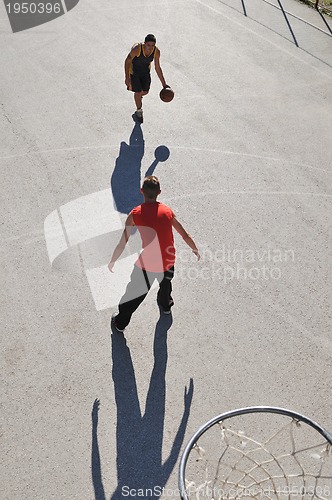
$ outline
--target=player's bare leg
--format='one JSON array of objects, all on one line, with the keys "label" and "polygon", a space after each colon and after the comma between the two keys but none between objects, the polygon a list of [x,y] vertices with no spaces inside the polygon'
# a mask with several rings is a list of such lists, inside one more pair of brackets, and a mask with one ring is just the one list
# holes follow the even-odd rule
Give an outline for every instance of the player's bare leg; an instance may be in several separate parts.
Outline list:
[{"label": "player's bare leg", "polygon": [[139,121],[143,122],[143,118],[142,101],[143,96],[148,94],[148,91],[142,91],[140,92],[135,92],[134,94],[134,98],[137,110],[136,111],[136,117],[137,117]]},{"label": "player's bare leg", "polygon": [[142,92],[135,92],[134,94],[134,98],[137,110],[142,108]]}]

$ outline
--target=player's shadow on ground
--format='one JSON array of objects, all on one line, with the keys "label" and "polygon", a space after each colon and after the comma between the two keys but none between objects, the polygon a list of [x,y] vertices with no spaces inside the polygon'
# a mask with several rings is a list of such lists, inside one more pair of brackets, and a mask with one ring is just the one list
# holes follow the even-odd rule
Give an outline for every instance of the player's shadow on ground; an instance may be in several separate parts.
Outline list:
[{"label": "player's shadow on ground", "polygon": [[[145,146],[141,124],[136,122],[130,136],[129,144],[123,141],[120,145],[119,155],[116,161],[114,170],[111,179],[111,186],[113,198],[116,210],[121,213],[128,214],[136,206],[143,202],[143,197],[140,192],[141,184],[141,165],[145,150]],[[143,176],[152,175],[159,162],[163,162],[168,159],[170,152],[166,146],[162,145],[155,148],[155,158],[151,165]]]},{"label": "player's shadow on ground", "polygon": [[[112,372],[117,410],[117,428],[116,432],[117,446],[117,486],[110,500],[121,500],[129,489],[145,491],[144,498],[159,498],[162,490],[170,476],[178,459],[183,441],[191,407],[194,387],[191,378],[189,388],[185,388],[183,414],[168,458],[162,463],[162,450],[164,426],[166,397],[166,383],[165,378],[167,362],[167,332],[172,322],[171,316],[162,316],[156,326],[154,340],[154,364],[147,396],[144,415],[141,410],[138,395],[134,369],[129,349],[126,344],[125,336],[116,333],[112,335],[112,352],[113,368]],[[99,401],[95,400],[92,415],[92,476],[95,495],[95,500],[105,500],[106,498],[102,481],[101,467],[97,434]]]}]

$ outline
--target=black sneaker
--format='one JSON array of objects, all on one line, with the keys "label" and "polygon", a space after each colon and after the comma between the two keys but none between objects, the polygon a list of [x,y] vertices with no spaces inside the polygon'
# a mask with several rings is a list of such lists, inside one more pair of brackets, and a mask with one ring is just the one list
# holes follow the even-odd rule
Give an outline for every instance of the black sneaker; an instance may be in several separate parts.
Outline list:
[{"label": "black sneaker", "polygon": [[166,309],[161,306],[160,306],[162,310],[163,313],[166,314],[171,314],[171,308],[174,304],[174,301],[172,300],[170,300],[169,304],[169,308]]},{"label": "black sneaker", "polygon": [[114,326],[114,327],[118,332],[123,333],[124,331],[124,329],[120,329],[116,324],[115,317],[116,319],[117,313],[113,313],[111,319],[111,325]]}]

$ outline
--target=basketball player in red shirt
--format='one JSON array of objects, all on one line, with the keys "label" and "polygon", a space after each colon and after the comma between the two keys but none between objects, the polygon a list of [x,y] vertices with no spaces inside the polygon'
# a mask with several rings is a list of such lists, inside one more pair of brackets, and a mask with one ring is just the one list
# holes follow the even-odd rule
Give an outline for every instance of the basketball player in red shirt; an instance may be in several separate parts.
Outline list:
[{"label": "basketball player in red shirt", "polygon": [[151,81],[151,76],[150,72],[151,64],[154,60],[155,69],[163,87],[163,88],[168,87],[164,78],[160,63],[160,51],[156,46],[156,37],[152,34],[148,34],[145,38],[144,43],[138,43],[133,46],[125,61],[125,84],[128,90],[134,91],[134,98],[137,109],[135,114],[138,120],[143,122],[142,97],[147,95],[150,89]]},{"label": "basketball player in red shirt", "polygon": [[119,304],[119,313],[112,316],[112,323],[118,331],[123,332],[129,323],[134,312],[145,298],[155,279],[159,281],[159,288],[157,296],[157,301],[164,313],[169,315],[173,305],[171,280],[174,274],[175,251],[173,233],[173,228],[178,232],[199,260],[200,256],[197,248],[192,238],[177,219],[171,208],[157,201],[157,197],[161,193],[159,179],[154,176],[148,176],[144,180],[141,192],[144,198],[144,203],[134,208],[128,215],[121,238],[112,255],[108,268],[112,272],[115,263],[122,253],[130,236],[133,226],[137,226],[142,240],[142,250],[134,266],[129,284],[127,286],[126,291]]}]

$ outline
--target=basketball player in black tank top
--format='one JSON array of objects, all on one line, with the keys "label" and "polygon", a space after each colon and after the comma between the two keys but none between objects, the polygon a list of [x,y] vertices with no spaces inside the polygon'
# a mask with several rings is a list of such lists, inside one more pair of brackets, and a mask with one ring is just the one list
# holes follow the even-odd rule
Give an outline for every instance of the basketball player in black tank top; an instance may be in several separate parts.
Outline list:
[{"label": "basketball player in black tank top", "polygon": [[156,46],[156,39],[154,35],[148,34],[145,38],[144,43],[138,43],[133,46],[125,61],[125,82],[127,89],[134,92],[134,98],[136,106],[136,116],[139,121],[143,122],[142,97],[148,94],[151,83],[151,76],[150,72],[151,64],[154,60],[155,69],[163,87],[168,87],[164,78],[160,63],[160,51]]}]

